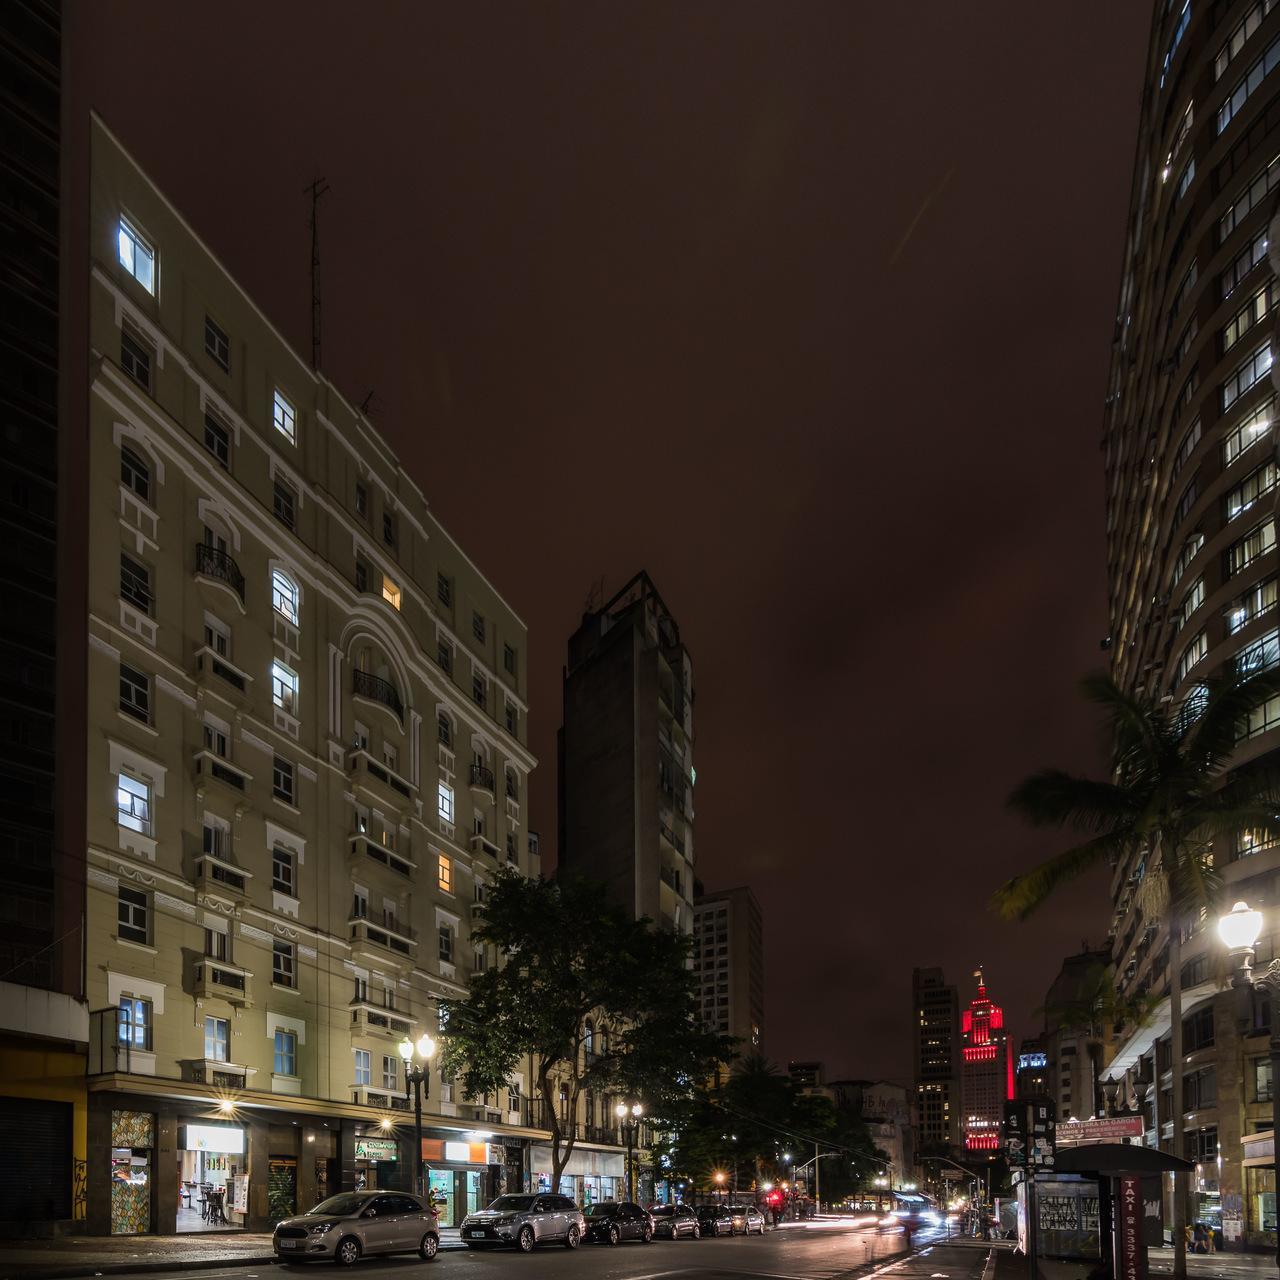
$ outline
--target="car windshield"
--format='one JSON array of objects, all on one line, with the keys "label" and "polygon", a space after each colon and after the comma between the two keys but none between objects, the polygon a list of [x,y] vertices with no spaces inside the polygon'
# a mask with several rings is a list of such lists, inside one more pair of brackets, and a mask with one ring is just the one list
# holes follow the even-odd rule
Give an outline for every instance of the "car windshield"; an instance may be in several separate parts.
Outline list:
[{"label": "car windshield", "polygon": [[487,1207],[491,1210],[498,1211],[527,1211],[532,1208],[535,1197],[531,1195],[505,1195],[497,1198]]},{"label": "car windshield", "polygon": [[697,1211],[699,1217],[714,1217],[721,1213],[721,1209],[716,1206],[702,1206]]},{"label": "car windshield", "polygon": [[649,1211],[655,1217],[662,1217],[673,1216],[674,1212],[673,1206],[656,1206]]},{"label": "car windshield", "polygon": [[309,1211],[309,1215],[326,1215],[349,1216],[356,1214],[369,1201],[370,1196],[356,1193],[345,1193],[330,1197],[319,1204]]},{"label": "car windshield", "polygon": [[604,1202],[606,1203],[596,1203],[587,1207],[585,1211],[585,1216],[590,1217],[607,1217],[612,1216],[617,1212],[618,1206],[614,1203]]}]

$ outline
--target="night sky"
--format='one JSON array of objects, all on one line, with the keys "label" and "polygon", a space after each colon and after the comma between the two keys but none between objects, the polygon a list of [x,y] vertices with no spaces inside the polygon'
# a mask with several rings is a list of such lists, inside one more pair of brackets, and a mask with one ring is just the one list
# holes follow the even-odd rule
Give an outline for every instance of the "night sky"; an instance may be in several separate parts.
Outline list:
[{"label": "night sky", "polygon": [[1075,681],[1100,663],[1106,621],[1099,437],[1150,7],[1145,3],[876,5],[864,3],[224,3],[216,6],[68,1],[68,96],[77,114],[93,105],[299,351],[309,352],[307,183],[322,174],[333,188],[322,207],[325,372],[357,403],[373,389],[372,414],[449,529],[530,626],[534,826],[555,849],[555,751],[564,646],[596,579],[608,593],[646,567],[678,620],[695,665],[698,872],[709,888],[749,882],[765,907],[768,975],[765,1047],[772,1058],[824,1058],[830,1075],[909,1075],[910,967],[938,963],[967,992],[979,961],[1022,1036],[1061,958],[1106,929],[1102,876],[1054,903],[1033,926],[1000,926],[985,908],[991,889],[1060,840],[1023,831],[1002,809],[1010,785],[1044,763],[1097,769],[1103,746]]}]

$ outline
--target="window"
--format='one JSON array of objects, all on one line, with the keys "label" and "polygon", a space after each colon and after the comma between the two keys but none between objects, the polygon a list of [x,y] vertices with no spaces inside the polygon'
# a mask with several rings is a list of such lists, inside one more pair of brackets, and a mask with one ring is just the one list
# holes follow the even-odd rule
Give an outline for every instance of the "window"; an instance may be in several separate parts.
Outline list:
[{"label": "window", "polygon": [[1203,546],[1205,536],[1201,533],[1196,533],[1190,536],[1179,554],[1174,566],[1172,577],[1172,585],[1176,586],[1190,564]]},{"label": "window", "polygon": [[1226,410],[1242,395],[1264,378],[1271,366],[1272,360],[1271,347],[1269,341],[1245,361],[1224,381],[1221,391],[1222,408]]},{"label": "window", "polygon": [[1243,49],[1248,40],[1255,34],[1263,19],[1271,10],[1276,0],[1258,0],[1250,8],[1222,46],[1215,58],[1214,69],[1214,77],[1215,81],[1222,76],[1230,63]]},{"label": "window", "polygon": [[118,255],[121,265],[147,292],[155,295],[155,251],[136,228],[122,216],[118,225]]},{"label": "window", "polygon": [[401,589],[395,582],[384,574],[382,580],[382,598],[399,612],[401,606]]},{"label": "window", "polygon": [[1193,260],[1183,278],[1175,295],[1170,308],[1169,321],[1171,325],[1174,318],[1179,312],[1188,292],[1194,287],[1198,279],[1198,266],[1197,261]]},{"label": "window", "polygon": [[[1184,1091],[1184,1105],[1187,1111],[1197,1110],[1206,1107],[1216,1105],[1217,1100],[1215,1067],[1206,1067],[1192,1073],[1185,1074],[1183,1079]],[[1202,957],[1207,962],[1208,957]]]},{"label": "window", "polygon": [[1269,1057],[1259,1057],[1251,1060],[1253,1081],[1254,1102],[1268,1102],[1272,1101],[1273,1080],[1271,1063]]},{"label": "window", "polygon": [[448,641],[441,639],[438,643],[437,659],[440,667],[447,674],[451,674],[453,667],[453,650]]},{"label": "window", "polygon": [[452,580],[442,572],[437,573],[437,593],[440,603],[450,608],[453,600]]},{"label": "window", "polygon": [[204,955],[209,958],[228,962],[230,953],[228,934],[222,931],[206,927],[204,931]]},{"label": "window", "polygon": [[514,1082],[508,1085],[508,1110],[512,1112],[519,1112],[521,1109],[521,1094],[519,1082]]},{"label": "window", "polygon": [[152,1004],[150,1000],[123,995],[119,1004],[119,1042],[144,1051],[149,1050],[151,1046]]},{"label": "window", "polygon": [[149,616],[152,612],[153,600],[150,569],[122,551],[120,561],[121,570],[120,587],[120,596]]},{"label": "window", "polygon": [[356,885],[353,889],[353,896],[352,919],[367,919],[369,907],[367,889]]},{"label": "window", "polygon": [[204,1056],[207,1061],[226,1062],[230,1061],[229,1050],[230,1029],[228,1020],[210,1016],[206,1016],[204,1020]]},{"label": "window", "polygon": [[205,414],[204,445],[224,469],[229,470],[230,435],[226,427],[210,414]]},{"label": "window", "polygon": [[450,748],[452,747],[452,728],[451,721],[445,714],[441,713],[438,717],[438,740],[441,745]]},{"label": "window", "polygon": [[503,657],[504,669],[510,674],[514,676],[516,673],[516,650],[509,644],[504,644],[504,650]]},{"label": "window", "polygon": [[228,751],[227,726],[216,722],[206,722],[203,726],[203,741],[204,749],[223,759],[227,758]]},{"label": "window", "polygon": [[1193,1162],[1200,1163],[1216,1161],[1218,1153],[1218,1144],[1217,1125],[1204,1127],[1184,1134],[1184,1150],[1185,1158]]},{"label": "window", "polygon": [[505,705],[504,715],[506,728],[509,733],[516,735],[518,731],[518,711],[514,704],[508,701]]},{"label": "window", "polygon": [[1193,155],[1187,161],[1180,175],[1176,186],[1174,198],[1175,202],[1182,198],[1195,176],[1195,159]]},{"label": "window", "polygon": [[299,596],[298,587],[289,576],[279,570],[272,570],[272,603],[274,610],[296,627],[299,620]]},{"label": "window", "polygon": [[484,947],[476,945],[473,949],[472,970],[476,973],[482,973],[486,971],[487,967],[487,959]]},{"label": "window", "polygon": [[1276,487],[1278,475],[1277,464],[1273,461],[1269,461],[1250,473],[1225,496],[1225,519],[1230,520],[1251,508],[1260,498],[1269,493]]},{"label": "window", "polygon": [[398,1061],[395,1055],[383,1054],[382,1059],[382,1087],[387,1090],[394,1091],[398,1089]]},{"label": "window", "polygon": [[487,688],[484,676],[479,673],[473,673],[472,682],[472,697],[474,702],[483,709],[487,703]]},{"label": "window", "polygon": [[1160,88],[1163,88],[1174,56],[1184,35],[1190,23],[1191,11],[1190,0],[1184,0],[1173,29],[1168,46],[1163,58],[1160,79]]},{"label": "window", "polygon": [[206,855],[225,861],[229,856],[229,829],[222,821],[213,815],[205,814],[203,821],[202,851]]},{"label": "window", "polygon": [[398,772],[399,766],[398,749],[395,744],[384,741],[382,749],[383,762],[387,768],[394,772]]},{"label": "window", "polygon": [[229,656],[230,640],[229,628],[218,619],[206,613],[204,621],[203,633],[205,646],[221,657],[225,658]]},{"label": "window", "polygon": [[273,965],[272,976],[273,984],[290,988],[296,987],[296,961],[294,944],[276,938],[273,943]]},{"label": "window", "polygon": [[438,786],[438,815],[441,821],[451,824],[454,820],[454,802],[453,789],[441,782]]},{"label": "window", "polygon": [[122,662],[119,669],[120,689],[119,710],[144,723],[150,724],[150,682],[148,676]]},{"label": "window", "polygon": [[365,593],[368,589],[368,569],[365,563],[357,557],[355,568],[355,575],[354,579],[357,592]]},{"label": "window", "polygon": [[483,615],[477,612],[473,611],[472,620],[472,629],[474,638],[479,641],[484,642],[486,638],[486,621]]},{"label": "window", "polygon": [[1273,575],[1250,587],[1240,596],[1233,601],[1226,614],[1229,634],[1234,634],[1243,629],[1247,624],[1273,610],[1277,603],[1277,577]]},{"label": "window", "polygon": [[384,510],[382,523],[383,527],[383,540],[386,545],[394,549],[397,543],[397,532],[396,519],[394,513]]},{"label": "window", "polygon": [[1271,429],[1276,397],[1272,395],[1259,405],[1231,431],[1223,439],[1223,467],[1228,466],[1245,451],[1263,437]]},{"label": "window", "polygon": [[126,940],[147,945],[150,941],[150,910],[147,895],[143,892],[120,885],[118,889],[118,936]]},{"label": "window", "polygon": [[1223,243],[1249,213],[1261,205],[1280,177],[1280,156],[1276,156],[1239,191],[1234,201],[1219,219],[1218,235],[1219,243]]},{"label": "window", "polygon": [[1184,1020],[1184,1052],[1189,1053],[1214,1045],[1214,1026],[1213,1007],[1209,1005],[1198,1010]]},{"label": "window", "polygon": [[295,771],[292,762],[276,755],[273,760],[273,795],[291,805],[294,803],[295,789]]},{"label": "window", "polygon": [[230,348],[228,335],[212,318],[206,314],[205,321],[205,351],[213,359],[215,363],[225,371],[229,371],[230,361]]},{"label": "window", "polygon": [[519,799],[519,786],[517,777],[511,770],[505,770],[505,791],[506,797],[518,801]]},{"label": "window", "polygon": [[1175,527],[1186,520],[1192,509],[1198,495],[1198,488],[1195,478],[1185,488],[1179,500],[1174,516],[1173,523]]},{"label": "window", "polygon": [[273,512],[276,518],[287,527],[292,530],[296,528],[296,497],[292,487],[280,479],[275,479],[273,486]]},{"label": "window", "polygon": [[272,889],[296,897],[295,866],[295,859],[292,852],[276,844],[272,851]]},{"label": "window", "polygon": [[1280,632],[1272,630],[1240,650],[1235,657],[1235,667],[1239,674],[1246,676],[1271,668],[1280,662]]},{"label": "window", "polygon": [[368,491],[362,483],[356,482],[355,489],[354,504],[356,513],[362,517],[367,517],[368,511]]},{"label": "window", "polygon": [[150,467],[142,457],[126,445],[121,446],[121,483],[144,502],[150,503]]},{"label": "window", "polygon": [[1199,577],[1188,590],[1177,612],[1177,627],[1179,631],[1183,627],[1198,608],[1203,604],[1205,596],[1203,577]]},{"label": "window", "polygon": [[1272,282],[1268,283],[1254,293],[1240,310],[1235,313],[1222,330],[1221,341],[1221,349],[1224,354],[1234,346],[1251,330],[1264,319],[1274,307]]},{"label": "window", "polygon": [[296,443],[296,413],[293,405],[278,388],[274,393],[273,400],[273,426],[291,443]]},{"label": "window", "polygon": [[273,1070],[276,1075],[297,1076],[296,1057],[297,1037],[295,1032],[276,1028],[274,1035],[274,1057]]},{"label": "window", "polygon": [[1276,37],[1267,47],[1236,84],[1217,111],[1217,132],[1220,136],[1247,100],[1276,66],[1280,64],[1280,37]]},{"label": "window", "polygon": [[452,866],[450,858],[441,853],[438,857],[438,886],[441,891],[452,892]]},{"label": "window", "polygon": [[368,750],[369,743],[368,728],[359,722],[355,722],[353,729],[353,745],[355,750]]},{"label": "window", "polygon": [[355,1081],[356,1086],[368,1086],[371,1082],[371,1056],[370,1051],[362,1049],[354,1049],[354,1059]]},{"label": "window", "polygon": [[119,773],[117,780],[117,820],[119,825],[149,835],[151,830],[150,809],[150,786],[124,773]]},{"label": "window", "polygon": [[1206,634],[1203,630],[1187,645],[1180,658],[1176,669],[1175,684],[1180,684],[1191,670],[1196,665],[1207,655],[1208,648]]},{"label": "window", "polygon": [[1267,258],[1267,234],[1265,230],[1258,233],[1249,243],[1244,246],[1220,276],[1220,287],[1221,297],[1225,300],[1237,288],[1253,269]]},{"label": "window", "polygon": [[1228,547],[1224,555],[1225,568],[1227,576],[1237,573],[1262,555],[1274,549],[1275,543],[1275,526],[1273,520],[1267,520],[1257,526],[1244,536]]},{"label": "window", "polygon": [[272,704],[291,715],[296,715],[298,707],[298,695],[299,687],[297,675],[279,662],[273,662],[271,669]]},{"label": "window", "polygon": [[446,924],[441,924],[438,929],[438,951],[440,963],[453,964],[453,945],[454,941],[452,928]]},{"label": "window", "polygon": [[367,978],[356,977],[354,980],[354,987],[353,1002],[368,1002],[368,983]]}]

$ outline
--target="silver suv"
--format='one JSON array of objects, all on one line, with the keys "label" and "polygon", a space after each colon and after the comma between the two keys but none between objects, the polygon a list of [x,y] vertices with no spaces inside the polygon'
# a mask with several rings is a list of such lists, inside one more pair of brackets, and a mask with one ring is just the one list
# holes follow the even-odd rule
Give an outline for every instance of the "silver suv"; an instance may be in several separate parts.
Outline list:
[{"label": "silver suv", "polygon": [[460,1231],[462,1240],[469,1248],[512,1245],[527,1253],[542,1243],[555,1242],[573,1250],[578,1247],[584,1235],[584,1216],[573,1200],[561,1195],[542,1193],[538,1194],[509,1194],[498,1197],[484,1210],[469,1214],[463,1220]]},{"label": "silver suv", "polygon": [[305,1214],[283,1220],[275,1228],[272,1247],[280,1261],[332,1260],[345,1267],[355,1264],[362,1255],[416,1251],[426,1262],[434,1259],[440,1245],[435,1213],[415,1194],[384,1191],[347,1192],[330,1197]]}]

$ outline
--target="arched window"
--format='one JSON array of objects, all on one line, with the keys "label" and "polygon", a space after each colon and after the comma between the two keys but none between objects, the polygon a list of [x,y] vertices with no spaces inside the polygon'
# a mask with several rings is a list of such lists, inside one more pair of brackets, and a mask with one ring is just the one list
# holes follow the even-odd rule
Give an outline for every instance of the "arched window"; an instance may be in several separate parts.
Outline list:
[{"label": "arched window", "polygon": [[299,620],[299,593],[297,585],[288,575],[277,569],[272,572],[272,603],[274,610],[296,627]]}]

